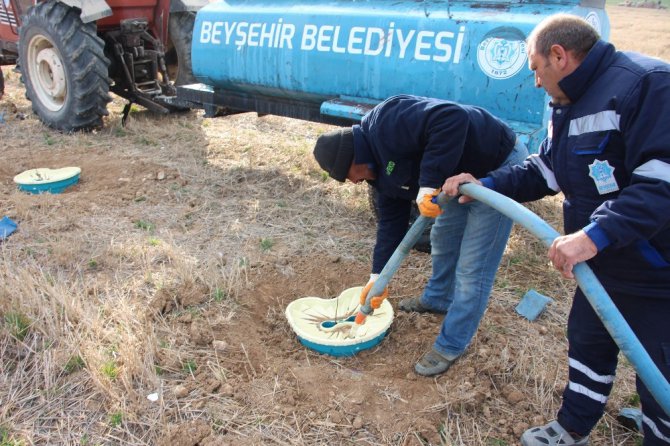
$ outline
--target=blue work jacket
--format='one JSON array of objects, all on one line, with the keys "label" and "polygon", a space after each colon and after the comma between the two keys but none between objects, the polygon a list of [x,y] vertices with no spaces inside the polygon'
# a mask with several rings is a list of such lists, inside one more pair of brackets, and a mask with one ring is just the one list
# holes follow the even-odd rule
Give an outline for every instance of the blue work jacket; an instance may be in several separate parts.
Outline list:
[{"label": "blue work jacket", "polygon": [[670,298],[670,66],[665,62],[633,53],[617,52],[611,44],[599,40],[575,71],[560,81],[559,86],[570,100],[570,104],[563,106],[552,105],[552,115],[547,138],[542,144],[538,155],[531,155],[522,166],[500,169],[483,180],[484,184],[519,201],[528,201],[563,191],[564,230],[567,235],[583,228],[599,249],[599,253],[588,263],[606,288],[620,292]]},{"label": "blue work jacket", "polygon": [[379,273],[401,241],[408,227],[412,202],[416,197],[419,187],[440,188],[448,177],[461,172],[474,172],[482,176],[501,165],[514,147],[516,136],[512,130],[498,118],[479,107],[463,105],[448,101],[407,95],[399,95],[387,99],[364,116],[360,125],[353,126],[354,144],[354,162],[361,164],[366,163],[374,167],[377,178],[371,182],[377,192],[378,227],[376,244],[373,255],[373,273]]}]

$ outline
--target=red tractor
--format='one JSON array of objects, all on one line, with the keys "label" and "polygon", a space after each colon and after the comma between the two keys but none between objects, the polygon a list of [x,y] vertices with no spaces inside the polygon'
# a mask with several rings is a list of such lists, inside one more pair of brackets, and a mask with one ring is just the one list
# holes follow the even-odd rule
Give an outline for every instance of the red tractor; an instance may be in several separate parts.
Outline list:
[{"label": "red tractor", "polygon": [[[175,98],[175,86],[195,82],[191,70],[191,41],[196,11],[206,4],[209,0],[146,0],[134,1],[112,0],[66,0],[62,1],[0,0],[0,65],[17,65],[34,113],[46,124],[61,131],[88,130],[102,126],[102,117],[108,114],[107,105],[111,100],[110,91],[129,100],[123,118],[133,102],[156,112],[164,113],[185,108]],[[3,91],[4,83],[0,69],[0,98]]]}]

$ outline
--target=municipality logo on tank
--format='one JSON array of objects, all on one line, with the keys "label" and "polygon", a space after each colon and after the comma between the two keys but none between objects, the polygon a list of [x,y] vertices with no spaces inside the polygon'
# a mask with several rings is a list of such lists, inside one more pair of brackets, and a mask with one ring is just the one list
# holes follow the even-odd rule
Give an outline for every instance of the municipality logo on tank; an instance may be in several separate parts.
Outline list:
[{"label": "municipality logo on tank", "polygon": [[493,30],[487,34],[477,47],[477,61],[482,71],[488,76],[495,79],[506,79],[511,77],[518,73],[525,64],[527,59],[525,38],[522,32],[518,29],[506,27],[501,27]]},{"label": "municipality logo on tank", "polygon": [[602,34],[602,27],[600,19],[597,13],[592,11],[588,13],[585,19],[599,34]]}]

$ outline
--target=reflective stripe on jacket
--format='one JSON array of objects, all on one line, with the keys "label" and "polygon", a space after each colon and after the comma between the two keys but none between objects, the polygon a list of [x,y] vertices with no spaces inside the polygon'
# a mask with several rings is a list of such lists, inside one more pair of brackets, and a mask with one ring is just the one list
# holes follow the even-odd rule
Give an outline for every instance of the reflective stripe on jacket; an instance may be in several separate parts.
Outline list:
[{"label": "reflective stripe on jacket", "polygon": [[612,45],[599,41],[576,70],[558,83],[572,104],[552,107],[552,117],[547,139],[542,144],[539,154],[529,157],[523,166],[492,173],[486,182],[502,193],[520,201],[529,201],[562,191],[564,195],[564,227],[566,235],[584,228],[599,248],[599,254],[588,262],[603,284],[611,289],[623,292],[670,298],[670,65],[660,60],[633,53],[616,52]]}]

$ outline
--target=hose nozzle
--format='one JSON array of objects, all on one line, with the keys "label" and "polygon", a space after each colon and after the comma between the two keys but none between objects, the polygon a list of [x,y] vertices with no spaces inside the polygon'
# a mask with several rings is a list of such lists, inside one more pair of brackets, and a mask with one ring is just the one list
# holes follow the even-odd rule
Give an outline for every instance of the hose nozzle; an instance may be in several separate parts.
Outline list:
[{"label": "hose nozzle", "polygon": [[356,337],[361,326],[365,323],[367,316],[368,315],[363,312],[362,308],[357,314],[354,321],[354,324],[352,324],[349,334],[350,339],[351,338],[355,338]]}]

